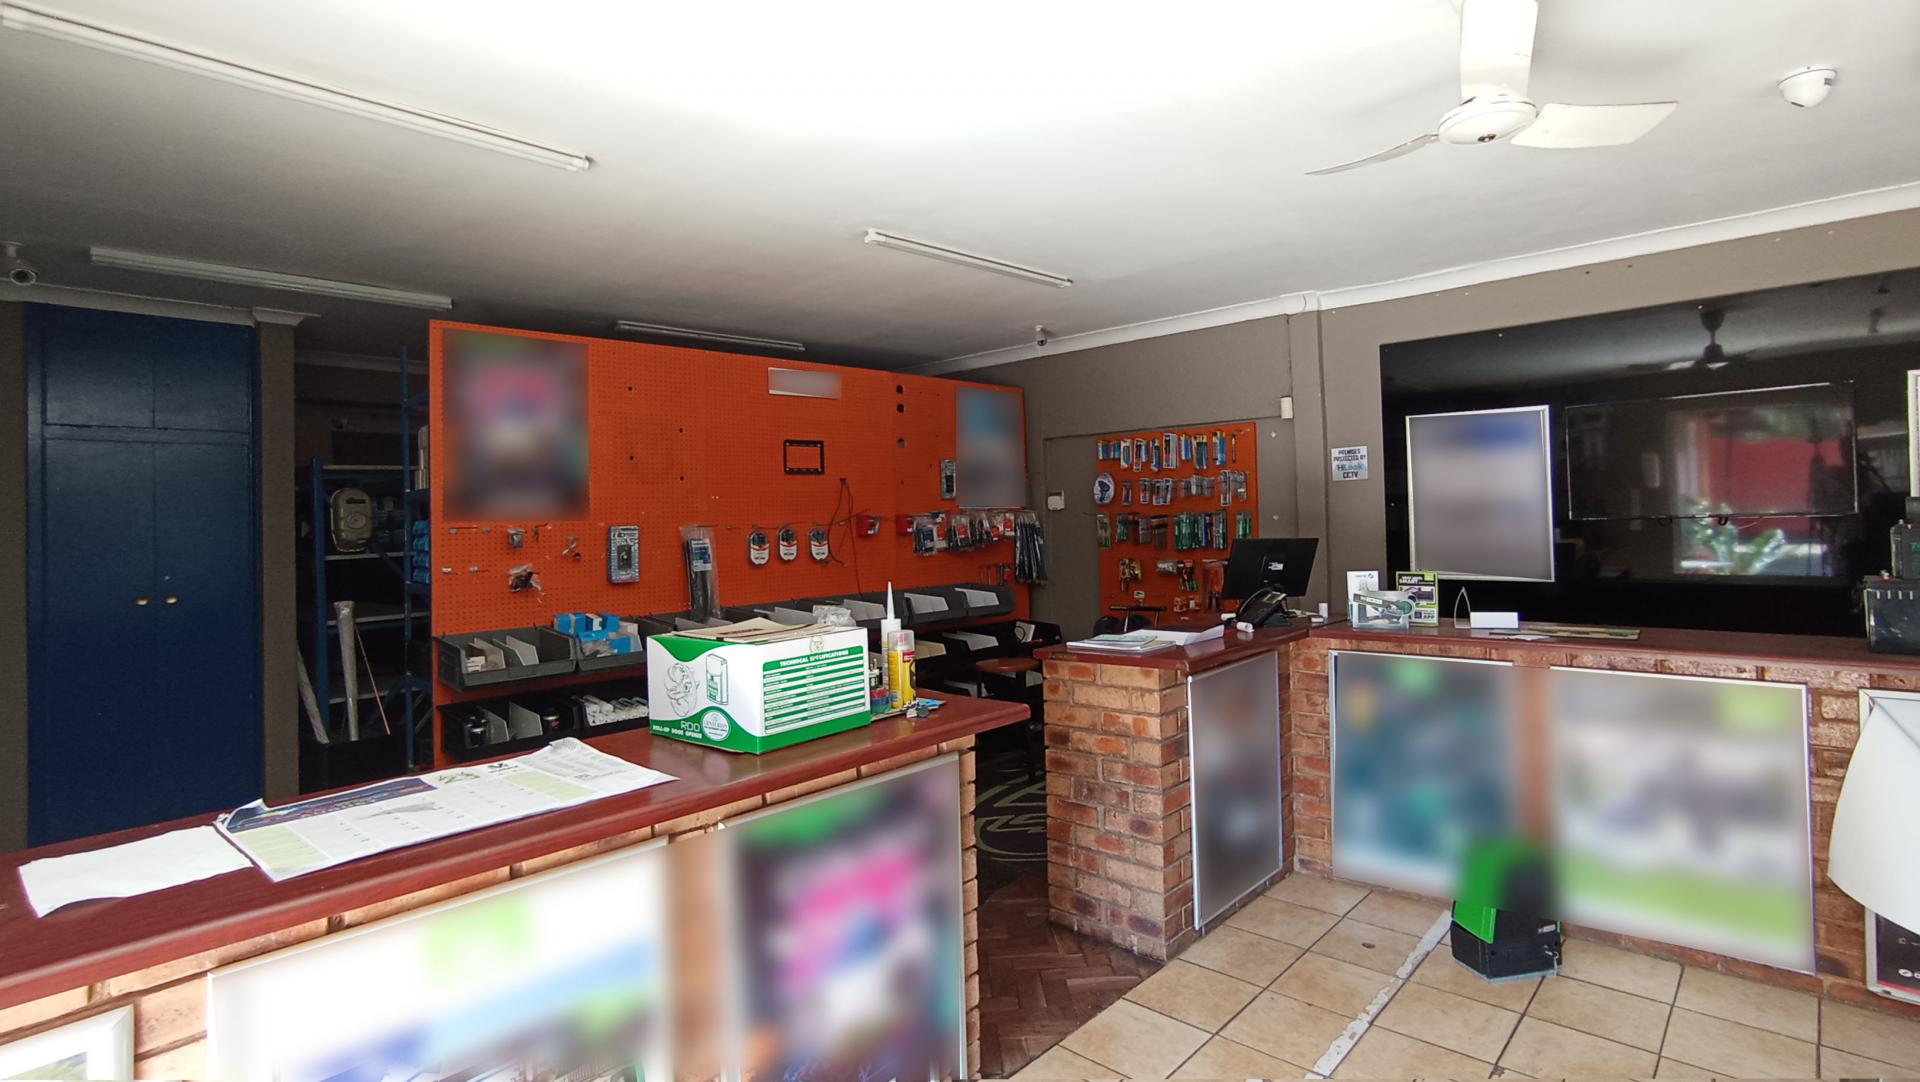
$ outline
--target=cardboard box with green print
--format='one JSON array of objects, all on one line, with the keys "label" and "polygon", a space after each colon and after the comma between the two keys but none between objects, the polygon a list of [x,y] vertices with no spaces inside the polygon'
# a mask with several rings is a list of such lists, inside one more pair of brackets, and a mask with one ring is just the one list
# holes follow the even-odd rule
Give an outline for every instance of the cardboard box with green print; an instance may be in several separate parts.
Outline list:
[{"label": "cardboard box with green print", "polygon": [[865,630],[816,624],[797,627],[759,619],[727,626],[651,636],[647,646],[649,696],[652,733],[733,751],[760,753],[871,723]]}]

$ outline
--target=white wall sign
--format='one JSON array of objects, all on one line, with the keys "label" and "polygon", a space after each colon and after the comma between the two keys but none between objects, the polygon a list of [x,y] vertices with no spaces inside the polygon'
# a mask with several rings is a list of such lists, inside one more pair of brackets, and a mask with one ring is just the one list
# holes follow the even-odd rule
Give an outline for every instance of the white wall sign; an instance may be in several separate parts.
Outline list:
[{"label": "white wall sign", "polygon": [[1337,447],[1331,449],[1331,462],[1334,481],[1343,481],[1367,480],[1369,476],[1369,450],[1366,445],[1359,446]]}]

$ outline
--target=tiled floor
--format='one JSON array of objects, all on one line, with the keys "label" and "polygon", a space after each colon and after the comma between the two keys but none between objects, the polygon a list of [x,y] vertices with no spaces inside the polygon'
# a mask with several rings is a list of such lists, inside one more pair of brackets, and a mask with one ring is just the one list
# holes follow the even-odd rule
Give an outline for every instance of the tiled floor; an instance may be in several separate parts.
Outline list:
[{"label": "tiled floor", "polygon": [[1443,909],[1315,877],[1295,873],[1017,1073],[1014,1078],[1306,1078],[1355,1020],[1384,997],[1384,1004],[1331,1072],[1333,1078],[1482,1078],[1511,1075],[1535,1078],[1840,1078],[1920,1076],[1920,1023],[1579,940],[1566,942],[1563,972],[1555,976],[1492,985],[1454,962],[1444,942],[1402,980],[1394,976]]}]

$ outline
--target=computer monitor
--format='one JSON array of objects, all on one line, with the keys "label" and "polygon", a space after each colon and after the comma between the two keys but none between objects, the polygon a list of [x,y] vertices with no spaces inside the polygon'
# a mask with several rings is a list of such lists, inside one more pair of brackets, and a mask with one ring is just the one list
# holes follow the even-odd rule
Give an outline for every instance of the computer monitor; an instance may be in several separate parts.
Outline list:
[{"label": "computer monitor", "polygon": [[1290,597],[1301,597],[1306,594],[1318,543],[1318,538],[1283,538],[1279,539],[1243,539],[1234,541],[1228,559],[1222,597],[1244,601],[1260,588],[1272,586]]}]

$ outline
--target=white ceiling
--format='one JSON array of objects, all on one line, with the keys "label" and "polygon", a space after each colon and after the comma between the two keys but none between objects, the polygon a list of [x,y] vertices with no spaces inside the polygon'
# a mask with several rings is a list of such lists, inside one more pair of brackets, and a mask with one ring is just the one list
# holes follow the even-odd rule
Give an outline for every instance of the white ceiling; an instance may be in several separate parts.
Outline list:
[{"label": "white ceiling", "polygon": [[[936,6],[900,2],[640,4],[570,0],[355,0],[263,5],[254,0],[37,0],[48,9],[371,97],[455,116],[594,157],[594,169],[576,175],[85,48],[9,31],[0,36],[0,235],[25,242],[50,282],[321,313],[300,334],[314,348],[378,353],[423,340],[424,314],[87,267],[83,248],[101,245],[454,295],[456,317],[605,335],[616,317],[807,341],[814,358],[899,366],[1023,343],[1037,322],[1064,336],[1306,290],[1330,290],[1920,180],[1920,4],[1896,0],[1543,0],[1531,89],[1542,100],[1595,103],[1675,98],[1681,109],[1639,145],[1581,152],[1439,147],[1356,173],[1307,178],[1306,170],[1370,153],[1424,131],[1457,98],[1456,13],[1449,0],[1215,3],[999,2]],[[1033,285],[862,245],[869,225],[1072,276],[1071,290]],[[1786,70],[1817,61],[1841,68],[1833,98],[1816,111],[1786,107],[1771,86]]]}]

